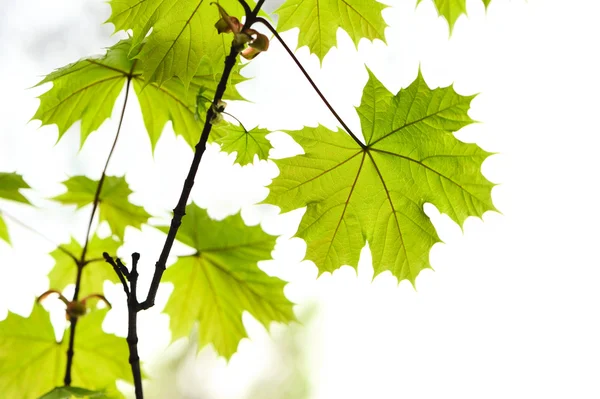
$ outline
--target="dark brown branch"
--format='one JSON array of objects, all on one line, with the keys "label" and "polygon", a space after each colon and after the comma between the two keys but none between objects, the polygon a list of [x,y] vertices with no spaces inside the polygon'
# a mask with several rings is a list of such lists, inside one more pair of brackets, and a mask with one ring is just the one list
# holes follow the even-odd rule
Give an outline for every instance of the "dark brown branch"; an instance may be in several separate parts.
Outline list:
[{"label": "dark brown branch", "polygon": [[317,86],[310,76],[296,57],[291,49],[287,45],[273,26],[265,19],[261,17],[257,17],[255,22],[260,22],[268,28],[279,41],[304,75],[320,98],[325,104],[332,114],[346,131],[362,149],[368,148],[350,129],[333,108]]},{"label": "dark brown branch", "polygon": [[[122,284],[127,297],[128,313],[128,329],[127,340],[129,351],[129,361],[133,376],[135,389],[136,399],[143,399],[143,390],[139,355],[137,346],[138,342],[137,329],[137,313],[142,310],[137,299],[137,282],[139,274],[137,270],[137,265],[140,257],[139,253],[132,253],[132,268],[129,272],[118,257],[116,261],[107,253],[103,252],[104,260],[112,266]],[[125,280],[125,276],[129,282],[129,287]]]},{"label": "dark brown branch", "polygon": [[[87,252],[93,220],[99,203],[102,187],[106,176],[106,172],[111,158],[115,149],[121,130],[130,89],[131,77],[129,76],[126,83],[125,96],[115,137],[103,169],[95,194],[86,234],[84,245],[82,251],[81,257],[75,260],[77,268],[77,273],[75,285],[75,289],[72,301],[77,301],[81,287],[82,272],[87,263],[85,257]],[[65,386],[70,386],[72,379],[71,375],[74,353],[74,346],[77,318],[75,317],[71,319],[71,325],[69,341],[69,346],[67,352],[67,361],[64,382]]]}]

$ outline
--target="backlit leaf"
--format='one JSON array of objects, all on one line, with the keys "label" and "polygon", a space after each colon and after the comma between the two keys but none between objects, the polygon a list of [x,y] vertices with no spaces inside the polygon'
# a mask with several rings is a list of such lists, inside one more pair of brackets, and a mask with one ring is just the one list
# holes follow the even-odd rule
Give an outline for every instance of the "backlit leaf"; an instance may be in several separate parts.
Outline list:
[{"label": "backlit leaf", "polygon": [[253,162],[255,154],[259,160],[266,160],[272,147],[271,142],[265,137],[271,131],[257,127],[247,132],[242,126],[229,125],[222,129],[223,133],[217,132],[216,131],[214,141],[221,144],[221,150],[227,153],[231,153],[235,151],[237,153],[235,161],[242,166]]},{"label": "backlit leaf", "polygon": [[[136,57],[143,62],[143,76],[147,82],[156,82],[161,85],[173,77],[180,78],[186,89],[199,71],[209,71],[214,75],[222,71],[225,58],[230,51],[232,36],[219,35],[214,25],[220,18],[218,8],[206,0],[110,0],[112,12],[107,22],[114,23],[115,31],[133,29],[133,44],[134,52],[140,51]],[[238,0],[220,0],[219,4],[227,10],[230,15],[242,17],[244,12]],[[139,48],[145,37],[146,43]],[[248,1],[252,8],[254,2]],[[152,32],[146,37],[151,28]]]},{"label": "backlit leaf", "polygon": [[[69,329],[66,330],[61,342],[56,342],[53,328],[48,314],[41,306],[36,304],[30,316],[26,318],[9,312],[8,317],[0,323],[0,391],[5,398],[25,399],[37,397],[62,384],[66,368],[66,353],[68,346]],[[103,332],[101,326],[107,310],[95,310],[78,320],[72,371],[72,380],[74,385],[94,390],[106,390],[118,398],[124,397],[116,389],[116,379],[132,382],[131,373],[127,359],[128,348],[125,339]]]},{"label": "backlit leaf", "polygon": [[[449,25],[450,34],[452,32],[453,28],[456,21],[462,14],[467,14],[466,0],[433,0],[435,6],[438,12],[438,14],[446,19]],[[486,8],[488,7],[491,0],[482,0]],[[418,0],[417,5],[422,1],[423,0]]]},{"label": "backlit leaf", "polygon": [[386,40],[384,33],[386,24],[382,17],[381,12],[387,6],[374,0],[286,0],[275,12],[279,17],[277,29],[281,31],[285,31],[296,27],[300,29],[298,41],[298,48],[307,45],[311,53],[315,53],[321,62],[329,50],[337,45],[336,34],[338,28],[345,30],[357,46],[361,38]]},{"label": "backlit leaf", "polygon": [[[105,262],[102,253],[106,252],[114,256],[121,243],[113,238],[109,237],[102,239],[94,235],[88,244],[86,255],[87,264],[83,268],[80,286],[80,297],[84,297],[93,293],[103,293],[103,281],[119,282],[118,277],[110,265]],[[49,254],[55,259],[55,264],[48,276],[50,283],[50,288],[62,291],[67,285],[75,283],[77,272],[77,267],[74,259],[58,248]],[[72,239],[68,245],[62,245],[62,248],[79,257],[82,252],[82,247],[76,240]]]},{"label": "backlit leaf", "polygon": [[[107,221],[113,233],[122,241],[124,235],[125,227],[129,226],[140,228],[142,224],[146,223],[150,215],[145,211],[143,207],[132,204],[128,201],[128,197],[132,193],[124,177],[106,176],[104,182],[99,199],[99,214],[100,222]],[[87,177],[83,176],[75,176],[62,183],[67,187],[67,192],[52,198],[64,204],[75,204],[79,208],[93,203],[98,182]]]},{"label": "backlit leaf", "polygon": [[[199,348],[211,343],[219,354],[229,359],[235,352],[240,340],[247,336],[242,320],[242,312],[247,311],[267,328],[272,321],[287,322],[295,319],[291,302],[284,297],[283,290],[286,283],[278,278],[270,276],[258,268],[257,261],[270,259],[276,238],[263,232],[259,226],[247,227],[239,215],[231,216],[222,221],[216,221],[209,218],[207,212],[192,203],[187,207],[185,219],[176,237],[179,241],[197,250],[195,255],[180,257],[177,262],[166,270],[162,281],[174,283],[175,288],[165,307],[165,311],[170,317],[170,327],[173,339],[187,336],[195,322],[199,321]],[[165,227],[160,229],[166,232],[169,228]]]},{"label": "backlit leaf", "polygon": [[420,73],[410,86],[393,96],[369,71],[370,78],[364,89],[361,105],[357,108],[366,145],[364,149],[343,131],[332,132],[322,126],[288,133],[305,149],[305,154],[275,161],[281,172],[270,187],[270,194],[264,202],[279,206],[283,212],[306,206],[307,210],[296,234],[307,242],[307,259],[314,261],[321,272],[332,271],[343,265],[356,267],[361,249],[368,240],[376,274],[389,269],[399,280],[408,279],[413,283],[420,270],[430,267],[428,252],[439,239],[433,226],[423,210],[424,203],[431,203],[461,225],[468,216],[482,216],[485,211],[494,210],[491,198],[492,185],[480,172],[481,164],[489,154],[473,144],[465,144],[451,134],[472,122],[467,113],[473,96],[460,96],[452,87],[429,89]]},{"label": "backlit leaf", "polygon": [[[160,86],[155,83],[147,84],[142,75],[143,64],[142,60],[130,60],[128,55],[131,49],[132,39],[123,40],[111,47],[103,57],[87,58],[61,68],[50,74],[37,85],[52,82],[53,87],[40,96],[40,105],[32,119],[39,119],[43,125],[56,124],[58,128],[59,140],[76,121],[81,120],[81,146],[93,131],[97,130],[104,121],[111,116],[117,98],[129,78],[132,82],[133,88],[139,100],[146,129],[149,135],[153,150],[166,123],[172,121],[175,133],[182,136],[192,147],[198,142],[204,123],[202,118],[196,118],[196,96],[202,86],[205,95],[212,100],[223,70],[216,71],[206,66],[200,67],[191,81],[187,90],[178,79],[172,79]],[[236,66],[231,74],[225,98],[242,100],[234,85],[245,80],[239,73],[240,66]]]},{"label": "backlit leaf", "polygon": [[[15,173],[0,172],[0,198],[28,204],[30,204],[29,200],[19,191],[22,189],[26,189],[30,187],[21,176]],[[7,226],[0,211],[0,239],[10,244],[10,237]]]}]

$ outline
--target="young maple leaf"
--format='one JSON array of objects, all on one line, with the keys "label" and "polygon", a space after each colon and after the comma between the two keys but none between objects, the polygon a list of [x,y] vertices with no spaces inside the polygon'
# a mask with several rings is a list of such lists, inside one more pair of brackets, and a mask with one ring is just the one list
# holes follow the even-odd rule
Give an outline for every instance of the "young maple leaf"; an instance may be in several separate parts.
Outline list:
[{"label": "young maple leaf", "polygon": [[[59,140],[76,121],[81,120],[81,146],[93,131],[97,130],[105,120],[111,116],[117,98],[128,79],[131,79],[133,87],[139,101],[145,126],[154,149],[166,123],[171,120],[175,134],[182,136],[190,146],[194,146],[200,137],[203,126],[203,118],[197,118],[197,94],[202,87],[206,96],[213,96],[222,71],[217,72],[207,65],[200,66],[187,88],[179,79],[171,79],[160,86],[144,79],[142,72],[144,65],[141,60],[131,60],[128,55],[132,49],[132,39],[125,39],[110,47],[104,56],[87,58],[59,69],[46,76],[38,85],[51,82],[53,87],[40,96],[40,104],[33,118],[41,121],[43,125],[56,124],[58,128]],[[234,85],[245,80],[239,73],[240,67],[236,66],[232,72],[225,98],[243,100]],[[100,97],[104,101],[96,101]]]},{"label": "young maple leaf", "polygon": [[[458,18],[463,14],[467,14],[466,4],[466,0],[433,0],[434,5],[436,8],[439,16],[445,18],[449,25],[449,31],[451,35],[455,23]],[[486,9],[491,1],[492,0],[482,0]],[[423,1],[421,0],[417,0],[417,5]]]},{"label": "young maple leaf", "polygon": [[[132,204],[128,201],[128,197],[132,193],[124,177],[106,176],[104,182],[103,188],[99,198],[99,216],[100,222],[106,221],[111,229],[112,234],[116,235],[121,240],[123,240],[125,227],[129,226],[140,228],[142,224],[146,223],[150,215],[145,211],[143,207]],[[79,208],[93,203],[98,182],[83,176],[75,176],[62,183],[67,187],[67,192],[52,198],[64,204],[74,204]]]},{"label": "young maple leaf", "polygon": [[274,13],[279,14],[278,31],[285,31],[296,27],[300,29],[297,47],[308,46],[311,53],[315,53],[321,62],[329,50],[336,45],[336,33],[338,28],[344,29],[357,46],[361,38],[385,40],[385,32],[386,25],[381,15],[382,10],[387,6],[374,0],[286,0]]},{"label": "young maple leaf", "polygon": [[[183,1],[175,0],[113,0],[109,2],[113,12],[107,22],[114,23],[115,31],[133,29],[132,52],[140,51],[136,56],[143,64],[142,74],[146,82],[156,82],[159,86],[173,77],[180,78],[186,90],[199,70],[203,68],[221,72],[224,60],[230,50],[231,43],[222,38],[214,27],[215,22],[219,20],[219,13],[216,7],[210,5],[210,1],[198,0]],[[219,0],[220,4],[234,15],[243,15],[244,11],[238,0]],[[252,8],[254,1],[247,1]],[[145,44],[140,46],[145,39]],[[146,37],[152,28],[152,32]]]},{"label": "young maple leaf", "polygon": [[[36,398],[57,386],[62,385],[67,358],[66,354],[70,340],[63,338],[60,342],[56,342],[54,331],[49,315],[39,304],[35,304],[31,315],[27,318],[9,312],[8,317],[0,323],[0,391],[5,398]],[[78,319],[72,371],[73,385],[81,386],[87,389],[107,389],[113,398],[125,398],[116,388],[116,380],[120,379],[133,383],[131,371],[127,359],[128,347],[125,339],[102,331],[102,323],[108,309],[93,311]],[[66,329],[63,337],[69,337],[70,329]]]},{"label": "young maple leaf", "polygon": [[[271,322],[289,322],[295,320],[293,304],[283,295],[284,281],[268,275],[257,267],[257,261],[270,259],[276,238],[263,232],[259,226],[247,227],[239,214],[221,221],[212,220],[205,211],[192,203],[186,209],[186,220],[178,231],[177,240],[195,249],[197,254],[181,257],[165,271],[163,281],[173,283],[175,287],[165,307],[165,311],[170,317],[170,326],[173,340],[188,335],[194,323],[199,322],[199,348],[211,343],[219,355],[229,358],[236,352],[240,340],[247,336],[242,320],[242,312],[247,311],[267,328]],[[160,227],[161,231],[168,232],[169,227]]]},{"label": "young maple leaf", "polygon": [[481,164],[489,154],[474,144],[462,143],[451,133],[472,122],[467,113],[473,96],[462,97],[449,87],[430,90],[421,75],[408,87],[394,96],[369,72],[369,80],[364,89],[361,104],[357,109],[366,143],[360,145],[343,131],[332,132],[321,126],[288,133],[306,150],[303,155],[274,161],[281,172],[271,185],[269,195],[263,202],[279,206],[283,212],[307,206],[297,234],[307,242],[307,259],[314,261],[320,272],[330,272],[344,265],[357,266],[361,249],[368,240],[376,275],[388,269],[400,280],[407,279],[414,283],[420,270],[430,267],[428,256],[430,248],[440,239],[422,208],[427,201],[461,225],[468,216],[482,216],[485,211],[495,210],[491,197],[492,184],[480,173]]}]

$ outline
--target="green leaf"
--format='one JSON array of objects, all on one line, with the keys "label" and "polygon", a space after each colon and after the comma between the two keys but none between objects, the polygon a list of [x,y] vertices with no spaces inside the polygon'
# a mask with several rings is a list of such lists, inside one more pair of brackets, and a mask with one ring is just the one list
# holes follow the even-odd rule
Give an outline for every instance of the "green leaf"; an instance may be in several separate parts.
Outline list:
[{"label": "green leaf", "polygon": [[51,391],[41,396],[39,399],[70,399],[74,398],[97,399],[112,399],[103,392],[89,390],[77,387],[67,386],[57,387]]},{"label": "green leaf", "polygon": [[473,96],[459,96],[452,87],[429,89],[420,73],[410,86],[393,96],[369,71],[369,80],[364,88],[361,105],[357,108],[366,145],[364,149],[342,131],[332,132],[323,127],[309,128],[289,133],[305,149],[305,154],[275,161],[281,171],[270,187],[270,194],[264,202],[279,206],[283,212],[307,206],[297,234],[307,242],[307,259],[314,261],[320,272],[332,271],[343,265],[356,267],[361,249],[367,240],[371,249],[375,275],[389,269],[399,280],[408,279],[413,283],[420,270],[430,267],[428,255],[430,249],[439,239],[433,225],[422,209],[425,203],[431,203],[461,225],[468,216],[481,216],[485,211],[495,210],[491,197],[492,184],[481,175],[480,166],[489,153],[474,145],[458,141],[452,133],[472,122],[467,113]]},{"label": "green leaf", "polygon": [[271,143],[265,136],[271,132],[268,129],[256,128],[247,131],[241,126],[237,126],[229,124],[227,127],[222,129],[222,133],[216,131],[214,141],[221,145],[221,150],[227,153],[237,152],[235,161],[243,166],[244,165],[252,163],[255,155],[261,160],[266,160],[272,147]]},{"label": "green leaf", "polygon": [[[76,121],[81,120],[81,146],[93,131],[97,130],[105,120],[111,116],[117,98],[128,79],[132,81],[134,90],[139,100],[145,125],[154,149],[166,123],[172,121],[175,133],[182,136],[192,147],[198,142],[204,122],[196,118],[196,96],[200,88],[204,87],[206,96],[213,97],[223,70],[216,72],[211,68],[201,67],[193,78],[187,90],[178,79],[172,79],[159,87],[156,83],[148,83],[142,76],[143,64],[141,60],[130,61],[128,54],[131,50],[132,39],[123,40],[111,47],[103,57],[87,58],[61,68],[50,74],[37,85],[52,82],[53,87],[40,96],[40,106],[32,119],[39,119],[43,125],[57,124],[60,139],[64,134]],[[237,66],[232,72],[225,98],[241,100],[242,98],[235,88],[235,84],[245,80],[239,72],[241,66]]]},{"label": "green leaf", "polygon": [[[98,236],[94,235],[88,244],[86,255],[88,262],[83,268],[80,287],[80,297],[84,297],[90,294],[103,292],[103,284],[105,280],[118,283],[119,279],[110,265],[105,262],[102,253],[105,252],[115,256],[117,249],[123,244],[111,237],[100,239]],[[68,285],[74,283],[77,273],[77,266],[75,260],[61,249],[58,248],[49,254],[55,259],[55,264],[48,276],[50,283],[50,288],[61,291]],[[69,253],[79,256],[82,252],[82,246],[72,238],[70,244],[60,246]]]},{"label": "green leaf", "polygon": [[0,172],[0,198],[14,201],[23,203],[30,204],[29,200],[22,195],[19,190],[22,189],[26,189],[31,188],[24,180],[21,176],[13,172],[13,173]]},{"label": "green leaf", "polygon": [[366,38],[370,40],[378,39],[385,41],[385,32],[386,24],[382,17],[381,13],[386,6],[374,0],[287,0],[274,12],[279,15],[278,31],[284,31],[294,28],[299,28],[298,48],[307,45],[311,53],[316,54],[321,62],[329,50],[336,45],[336,33],[338,28],[344,29],[357,46],[361,38]]},{"label": "green leaf", "polygon": [[[206,0],[192,0],[188,1],[172,0],[113,0],[110,2],[112,13],[107,22],[114,23],[115,31],[133,29],[133,49],[140,52],[136,57],[143,62],[143,76],[147,82],[156,82],[161,85],[173,77],[178,77],[187,89],[194,76],[201,70],[211,71],[213,75],[222,70],[224,61],[230,50],[232,35],[219,35],[214,25],[220,18],[217,7]],[[220,0],[219,4],[231,14],[242,18],[243,9],[237,0]],[[141,46],[151,28],[151,33],[147,38],[145,44]],[[253,7],[253,2],[247,2]]]},{"label": "green leaf", "polygon": [[[287,322],[294,320],[293,305],[283,294],[285,282],[275,277],[269,276],[258,268],[257,261],[270,259],[276,238],[265,233],[257,226],[247,227],[239,214],[220,221],[210,219],[206,211],[192,204],[187,207],[185,221],[178,232],[177,240],[197,250],[196,255],[180,257],[177,262],[166,270],[162,281],[174,283],[175,288],[165,307],[165,311],[170,317],[170,327],[173,339],[187,336],[196,320],[200,323],[199,348],[211,343],[219,355],[230,358],[236,350],[240,340],[247,336],[242,320],[242,312],[247,311],[267,328],[272,321]],[[160,227],[166,233],[169,227]]]},{"label": "green leaf", "polygon": [[[66,330],[62,342],[56,342],[53,328],[48,313],[37,303],[28,319],[9,312],[8,317],[0,323],[0,391],[5,398],[26,398],[37,397],[62,384],[66,368],[66,354],[70,329]],[[88,389],[99,390],[106,389],[119,398],[124,397],[116,389],[115,381],[120,378],[131,383],[132,379],[127,357],[128,349],[125,339],[104,333],[101,326],[107,310],[95,310],[78,320],[72,371],[73,384]]]},{"label": "green leaf", "polygon": [[[123,241],[125,226],[131,226],[139,229],[142,224],[146,223],[150,215],[145,211],[143,207],[131,204],[128,200],[129,195],[132,193],[124,177],[106,176],[104,182],[99,199],[99,214],[100,222],[107,221],[113,234]],[[79,208],[94,202],[95,194],[99,182],[84,176],[75,176],[62,183],[67,187],[67,192],[52,198],[64,204],[75,204]]]},{"label": "green leaf", "polygon": [[[466,0],[433,0],[435,6],[438,12],[438,14],[446,19],[449,25],[449,30],[451,34],[456,20],[463,14],[467,15]],[[482,0],[486,8],[488,7],[491,0]],[[418,0],[417,5],[422,1],[423,0]]]}]

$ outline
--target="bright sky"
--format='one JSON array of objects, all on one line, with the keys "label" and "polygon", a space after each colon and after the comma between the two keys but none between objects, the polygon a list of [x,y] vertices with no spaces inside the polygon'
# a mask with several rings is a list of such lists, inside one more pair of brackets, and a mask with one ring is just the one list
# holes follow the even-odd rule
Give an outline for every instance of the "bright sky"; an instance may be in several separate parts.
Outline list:
[{"label": "bright sky", "polygon": [[[426,208],[444,243],[436,244],[430,254],[434,271],[426,270],[417,279],[416,290],[406,281],[399,284],[388,272],[374,278],[367,249],[363,253],[357,274],[349,266],[316,279],[316,266],[303,260],[304,242],[290,238],[303,212],[279,216],[275,207],[254,204],[262,200],[277,169],[272,162],[258,162],[249,167],[232,166],[234,160],[211,146],[205,155],[192,198],[217,219],[240,211],[248,224],[260,223],[267,232],[283,234],[273,255],[275,260],[262,263],[263,270],[291,281],[285,289],[305,327],[272,326],[275,343],[252,317],[245,317],[251,340],[244,340],[228,365],[209,348],[183,361],[178,375],[163,374],[168,382],[176,381],[182,398],[256,398],[245,393],[253,381],[283,367],[277,357],[277,343],[293,332],[301,337],[310,387],[309,399],[480,398],[600,398],[600,265],[597,248],[600,217],[596,209],[598,173],[600,63],[596,57],[600,31],[597,17],[600,7],[593,1],[493,0],[486,14],[480,0],[467,0],[469,18],[460,17],[449,41],[447,23],[437,17],[431,1],[387,0],[392,7],[384,11],[387,43],[361,41],[357,51],[346,33],[338,31],[338,47],[327,55],[322,65],[303,47],[296,54],[352,131],[360,130],[356,112],[367,77],[365,65],[394,93],[412,83],[420,67],[429,87],[453,85],[460,94],[482,93],[472,102],[471,117],[481,122],[462,129],[456,137],[497,153],[484,163],[483,173],[499,186],[493,189],[494,204],[503,214],[487,213],[482,220],[469,217],[462,230],[432,206]],[[4,0],[0,17],[0,118],[1,124],[0,171],[18,171],[38,191],[26,194],[43,212],[2,201],[0,206],[59,244],[84,235],[89,209],[78,212],[43,199],[63,192],[60,181],[79,173],[98,179],[116,127],[116,114],[78,151],[78,125],[55,146],[57,128],[27,122],[36,110],[37,96],[47,88],[27,90],[41,75],[84,56],[99,53],[123,36],[109,37],[112,27],[99,25],[109,16],[109,7],[101,1],[56,0],[52,2]],[[253,104],[229,103],[228,110],[249,126],[260,125],[274,130],[321,124],[334,129],[335,121],[275,40],[267,52],[252,61],[243,73],[256,78],[237,87]],[[175,205],[192,151],[167,128],[152,159],[136,101],[128,105],[123,134],[108,174],[125,175],[135,194],[129,198],[155,215],[164,216]],[[52,268],[51,244],[9,220],[14,247],[0,243],[0,320],[10,311],[27,316],[35,296],[49,287],[45,274]],[[154,371],[168,341],[167,317],[159,314],[171,289],[159,290],[159,306],[140,316],[141,352]],[[119,255],[124,258],[134,251],[142,253],[142,291],[148,285],[163,236],[150,227],[140,231],[129,229]],[[104,324],[108,331],[124,334],[126,326],[122,288],[106,283],[107,296],[116,305]],[[297,150],[282,133],[274,133],[275,156],[284,156]],[[282,35],[292,48],[297,44],[297,30]],[[178,397],[176,393],[163,391],[153,397]],[[56,312],[54,320],[64,322],[64,316]]]}]

